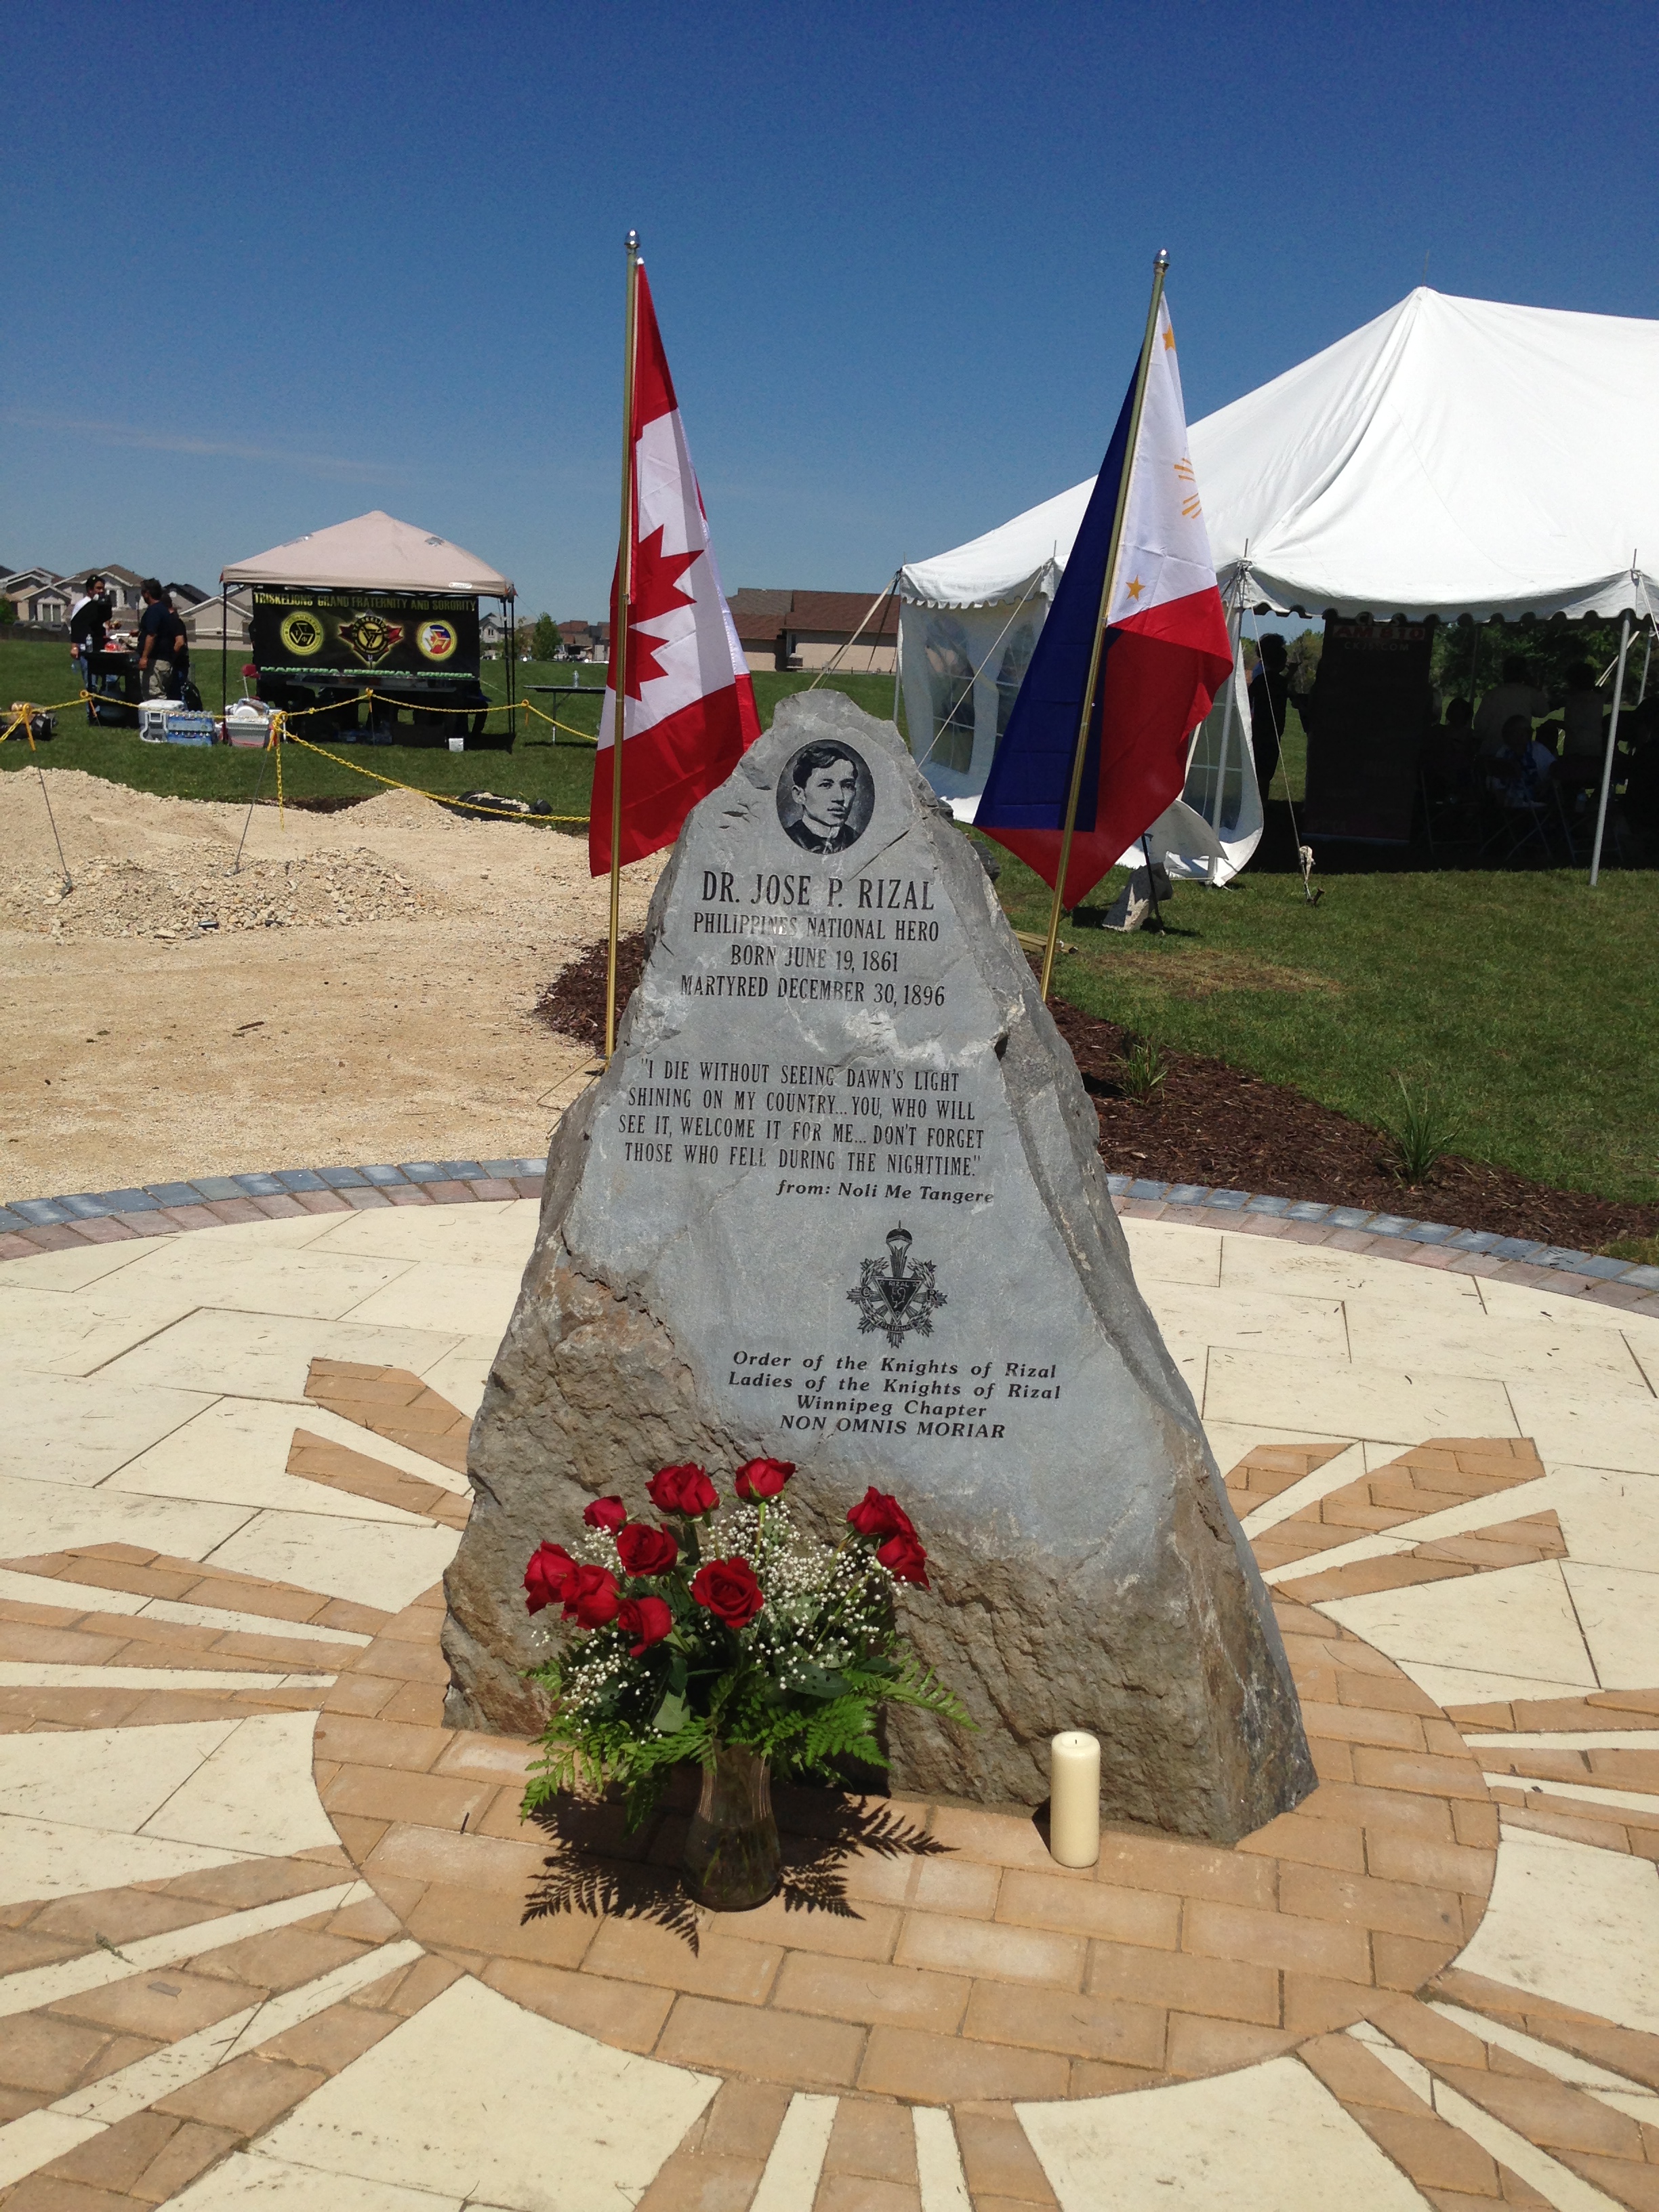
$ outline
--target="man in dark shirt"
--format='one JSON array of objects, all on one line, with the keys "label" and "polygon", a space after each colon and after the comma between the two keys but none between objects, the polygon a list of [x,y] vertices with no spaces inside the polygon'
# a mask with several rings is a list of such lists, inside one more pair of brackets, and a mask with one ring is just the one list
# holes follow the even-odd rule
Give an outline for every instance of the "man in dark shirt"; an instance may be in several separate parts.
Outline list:
[{"label": "man in dark shirt", "polygon": [[113,611],[112,599],[107,595],[102,577],[94,573],[87,577],[85,593],[72,611],[70,620],[71,658],[79,672],[82,690],[89,689],[88,655],[105,650],[107,623]]},{"label": "man in dark shirt", "polygon": [[157,579],[149,578],[141,585],[146,607],[139,623],[139,666],[142,696],[149,698],[179,698],[189,677],[189,644],[181,622]]}]

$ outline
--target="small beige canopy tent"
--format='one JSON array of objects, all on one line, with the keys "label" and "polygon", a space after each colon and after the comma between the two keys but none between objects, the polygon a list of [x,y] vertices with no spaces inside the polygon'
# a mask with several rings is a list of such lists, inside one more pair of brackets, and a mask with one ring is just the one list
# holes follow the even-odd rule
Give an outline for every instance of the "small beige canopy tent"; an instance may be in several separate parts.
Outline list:
[{"label": "small beige canopy tent", "polygon": [[510,600],[516,595],[514,582],[474,556],[440,537],[377,510],[289,542],[222,570],[221,581],[228,586],[246,584],[295,584],[322,588],[380,591],[458,592]]},{"label": "small beige canopy tent", "polygon": [[[240,588],[252,595],[259,588],[286,587],[359,593],[458,594],[501,601],[506,646],[507,704],[509,732],[516,726],[517,655],[511,644],[515,586],[513,580],[444,538],[376,510],[298,538],[221,570],[227,606]],[[482,735],[489,702],[476,679],[464,705],[473,710],[472,730]],[[410,687],[381,675],[375,681],[384,714],[398,690]],[[228,670],[229,620],[224,621],[222,649]],[[273,692],[275,703],[287,703]]]}]

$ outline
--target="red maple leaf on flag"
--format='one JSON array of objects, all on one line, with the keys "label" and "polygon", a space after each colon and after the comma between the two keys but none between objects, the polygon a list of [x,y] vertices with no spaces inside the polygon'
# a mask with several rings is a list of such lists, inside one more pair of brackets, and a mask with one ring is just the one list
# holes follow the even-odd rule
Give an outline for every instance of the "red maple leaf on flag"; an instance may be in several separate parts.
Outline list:
[{"label": "red maple leaf on flag", "polygon": [[[667,555],[662,548],[665,526],[659,526],[651,537],[640,540],[635,547],[630,599],[628,648],[627,696],[641,699],[641,682],[647,677],[658,678],[665,674],[655,657],[665,641],[641,630],[640,624],[696,602],[695,593],[684,588],[682,578],[702,555],[703,548],[695,547],[680,555]],[[611,607],[612,636],[614,641],[617,615],[616,580],[613,577]]]}]

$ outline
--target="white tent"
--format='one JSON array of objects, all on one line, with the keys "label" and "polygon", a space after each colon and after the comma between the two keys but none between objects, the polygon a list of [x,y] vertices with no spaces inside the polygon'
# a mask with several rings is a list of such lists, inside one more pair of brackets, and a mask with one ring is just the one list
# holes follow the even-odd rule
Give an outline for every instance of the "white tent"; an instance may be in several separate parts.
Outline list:
[{"label": "white tent", "polygon": [[[1424,288],[1347,337],[1191,427],[1191,451],[1219,577],[1229,602],[1295,612],[1490,617],[1650,615],[1659,594],[1659,322],[1516,307],[1443,295]],[[901,657],[912,744],[947,798],[965,799],[981,788],[1012,690],[1003,666],[1013,640],[1028,658],[1093,486],[1090,479],[962,546],[902,571]]]},{"label": "white tent", "polygon": [[222,570],[223,584],[287,584],[361,591],[451,592],[507,599],[515,596],[514,583],[471,554],[442,538],[377,510],[305,536]]}]

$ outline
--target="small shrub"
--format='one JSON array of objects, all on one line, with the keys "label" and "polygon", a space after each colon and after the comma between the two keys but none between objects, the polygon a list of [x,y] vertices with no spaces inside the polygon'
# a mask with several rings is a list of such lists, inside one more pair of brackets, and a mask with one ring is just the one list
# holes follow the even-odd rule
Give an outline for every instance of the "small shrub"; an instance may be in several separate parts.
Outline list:
[{"label": "small shrub", "polygon": [[1168,1070],[1157,1044],[1148,1039],[1137,1039],[1115,1063],[1117,1085],[1124,1097],[1139,1103],[1150,1103],[1161,1099]]},{"label": "small shrub", "polygon": [[1437,1101],[1426,1082],[1415,1093],[1402,1077],[1395,1075],[1403,1103],[1398,1120],[1389,1127],[1389,1166],[1402,1181],[1413,1188],[1425,1182],[1462,1133],[1462,1121],[1455,1111]]}]

